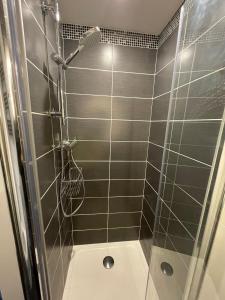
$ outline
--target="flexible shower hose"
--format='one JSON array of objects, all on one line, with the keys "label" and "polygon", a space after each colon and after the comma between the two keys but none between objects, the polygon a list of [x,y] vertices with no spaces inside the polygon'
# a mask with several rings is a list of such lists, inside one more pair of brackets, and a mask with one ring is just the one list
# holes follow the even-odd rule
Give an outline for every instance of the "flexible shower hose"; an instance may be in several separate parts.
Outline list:
[{"label": "flexible shower hose", "polygon": [[78,171],[81,177],[82,184],[83,188],[83,194],[81,202],[79,205],[72,213],[68,214],[66,212],[63,205],[63,200],[61,196],[63,194],[61,193],[62,187],[63,173],[64,171],[61,172],[60,192],[60,201],[61,207],[64,217],[70,217],[74,216],[81,207],[83,204],[85,197],[85,187],[83,174],[79,167],[77,165],[74,158],[72,153],[72,149],[69,150],[70,156],[74,165]]}]

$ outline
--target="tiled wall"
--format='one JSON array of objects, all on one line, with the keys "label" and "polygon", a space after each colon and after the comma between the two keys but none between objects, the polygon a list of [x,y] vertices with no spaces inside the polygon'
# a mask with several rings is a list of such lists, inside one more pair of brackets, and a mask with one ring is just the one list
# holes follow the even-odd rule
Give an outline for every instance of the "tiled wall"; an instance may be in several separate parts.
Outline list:
[{"label": "tiled wall", "polygon": [[[211,169],[224,109],[224,31],[225,4],[222,0],[208,1],[193,1],[187,3],[181,22],[181,32],[175,64],[173,84],[171,94],[170,105],[171,109],[168,120],[168,135],[165,145],[165,154],[162,183],[160,188],[159,207],[156,217],[156,221],[154,245],[166,249],[173,250],[173,264],[179,267],[179,271],[182,276],[182,281],[175,275],[173,288],[164,286],[173,293],[172,299],[181,299],[184,291],[189,265],[189,259],[183,259],[192,253],[205,197]],[[160,49],[157,62],[158,70],[164,68],[156,75],[155,93],[153,103],[153,107],[149,154],[149,174],[147,178],[154,189],[159,177],[160,161],[162,156],[163,138],[165,131],[165,122],[166,116],[163,112],[167,110],[168,102],[167,92],[171,87],[171,75],[173,63],[167,64],[173,55],[167,54],[170,58],[166,59],[164,54],[160,57]],[[159,279],[152,268],[152,276],[155,281],[156,285],[160,286]],[[156,113],[156,119],[154,119],[154,103],[159,106],[161,113]],[[169,295],[164,298],[159,286],[158,292],[161,299],[166,299],[170,299]],[[153,254],[151,261],[155,259]],[[161,269],[159,264],[156,268]],[[154,194],[152,190],[150,194]]]},{"label": "tiled wall", "polygon": [[[162,159],[168,112],[169,106],[171,86],[172,84],[173,71],[176,49],[178,30],[177,13],[175,16],[176,23],[173,19],[164,30],[163,42],[161,42],[157,52],[157,58],[155,78],[154,89],[154,94],[151,111],[151,119],[149,137],[147,163],[144,197],[143,206],[143,215],[141,223],[141,232],[140,239],[143,250],[147,260],[149,262],[154,226],[156,208],[159,184],[160,174],[162,163]],[[165,32],[170,32],[170,34],[165,41],[166,35]]]},{"label": "tiled wall", "polygon": [[[153,91],[155,67],[156,50],[152,49],[136,48],[101,43],[94,48],[85,50],[74,59],[66,73],[66,81],[68,124],[68,133],[70,140],[77,136],[78,142],[74,150],[74,156],[79,166],[83,168],[86,190],[86,199],[82,207],[73,218],[73,237],[76,244],[85,243],[108,242],[130,240],[139,238],[141,214],[149,130],[149,124]],[[66,56],[77,47],[77,41],[64,39],[64,51]]]},{"label": "tiled wall", "polygon": [[56,86],[58,75],[58,70],[56,65],[50,58],[51,54],[57,50],[56,33],[56,25],[51,13],[43,17],[41,10],[40,1],[28,0],[26,2],[22,0],[22,6],[24,29],[26,46],[27,66],[29,81],[30,96],[32,113],[33,125],[38,172],[42,210],[48,270],[52,299],[61,299],[69,262],[71,250],[71,220],[66,220],[62,215],[59,201],[57,179],[59,179],[59,174],[56,167],[57,163],[57,154],[55,147],[57,144],[57,136],[60,132],[60,124],[58,119],[51,119],[48,115],[48,111],[55,109],[58,110],[57,90]]}]

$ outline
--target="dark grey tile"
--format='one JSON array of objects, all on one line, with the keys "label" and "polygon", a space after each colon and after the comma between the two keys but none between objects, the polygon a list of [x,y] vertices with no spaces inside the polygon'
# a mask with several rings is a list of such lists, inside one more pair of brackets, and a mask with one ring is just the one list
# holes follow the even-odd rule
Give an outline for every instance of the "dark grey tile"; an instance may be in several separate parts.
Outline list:
[{"label": "dark grey tile", "polygon": [[[79,214],[92,214],[103,213],[107,213],[108,211],[108,198],[106,197],[104,198],[85,198],[85,200],[83,204],[79,210]],[[73,203],[74,201],[74,206],[77,207],[77,206],[80,202],[80,200],[75,200],[74,198]]]},{"label": "dark grey tile", "polygon": [[145,169],[146,163],[144,162],[111,162],[110,167],[110,178],[113,179],[144,179],[145,175]]},{"label": "dark grey tile", "polygon": [[67,95],[67,106],[68,116],[71,117],[92,118],[109,118],[111,117],[110,113],[111,107],[111,99],[110,97],[100,96],[78,95]]},{"label": "dark grey tile", "polygon": [[112,118],[115,119],[144,120],[150,120],[151,106],[152,100],[150,99],[140,99],[130,98],[130,99],[115,97],[112,101]]},{"label": "dark grey tile", "polygon": [[36,154],[37,158],[38,157],[51,150],[52,148],[53,141],[52,140],[52,130],[51,119],[46,115],[39,115],[33,114],[32,116],[34,135]]},{"label": "dark grey tile", "polygon": [[73,230],[78,230],[95,229],[102,229],[107,228],[107,214],[101,214],[93,215],[89,214],[91,215],[77,215],[73,217],[72,218],[73,226]]},{"label": "dark grey tile", "polygon": [[153,100],[152,109],[151,120],[167,120],[169,105],[170,97],[170,93],[168,93],[164,95],[157,98]]},{"label": "dark grey tile", "polygon": [[149,139],[152,143],[157,144],[163,146],[164,144],[165,134],[166,130],[167,122],[151,122],[150,133],[150,137]]},{"label": "dark grey tile", "polygon": [[182,144],[180,148],[180,153],[189,157],[205,163],[207,164],[211,164],[214,156],[215,150],[215,146],[210,146],[192,145],[184,145]]},{"label": "dark grey tile", "polygon": [[[193,39],[198,37],[199,35],[204,33],[207,30],[214,24],[224,16],[225,4],[222,0],[220,0],[215,2],[213,1],[207,1],[207,3],[198,2],[194,3],[189,11],[189,16],[186,28],[185,29],[186,36],[194,35],[194,36],[189,42],[189,43],[194,40]],[[214,29],[217,32],[221,30],[220,25],[223,29],[224,27],[224,20],[223,20],[217,24]],[[206,7],[207,5],[207,9],[205,9]]]},{"label": "dark grey tile", "polygon": [[157,58],[157,71],[158,71],[166,65],[173,59],[175,58],[177,41],[178,29],[178,27],[163,44],[159,49],[158,51]]},{"label": "dark grey tile", "polygon": [[147,263],[149,264],[150,257],[152,244],[153,242],[153,235],[144,217],[142,217],[141,222],[140,239],[140,243],[142,247],[142,249],[144,253]]},{"label": "dark grey tile", "polygon": [[[178,252],[184,254],[188,255],[192,255],[193,250],[194,246],[194,241],[191,239],[186,239],[170,235],[167,236],[169,236],[169,240],[167,240],[165,248],[170,250]],[[171,244],[172,241],[172,246]]]},{"label": "dark grey tile", "polygon": [[110,121],[101,120],[79,119],[69,119],[68,125],[69,127],[69,135],[72,139],[76,136],[78,140],[109,140],[110,138]]},{"label": "dark grey tile", "polygon": [[56,184],[53,184],[49,190],[46,194],[41,201],[42,212],[42,216],[44,228],[45,230],[49,223],[52,216],[56,209],[58,203],[57,199],[56,188]]},{"label": "dark grey tile", "polygon": [[102,243],[106,243],[107,241],[107,230],[89,230],[84,231],[74,231],[73,233],[73,237],[75,245],[85,244]]},{"label": "dark grey tile", "polygon": [[132,228],[125,228],[113,229],[109,229],[108,234],[109,243],[110,242],[128,241],[130,240],[138,240],[139,238],[139,227],[136,227]]},{"label": "dark grey tile", "polygon": [[28,62],[27,67],[28,65],[28,72],[29,86],[30,92],[31,106],[31,110],[34,112],[44,113],[49,111],[50,106],[49,93],[48,81],[47,77],[37,70],[33,65]]},{"label": "dark grey tile", "polygon": [[169,221],[168,219],[168,225],[167,230],[168,234],[179,237],[183,238],[192,239],[191,235],[188,232],[188,227],[187,229],[184,222],[183,221],[181,226],[181,224],[178,220],[174,219],[170,219]]},{"label": "dark grey tile", "polygon": [[26,2],[22,2],[22,10],[23,16],[24,30],[26,46],[26,54],[29,59],[45,74],[47,74],[48,67],[47,63],[46,46],[46,40],[44,35],[41,30],[38,26],[30,11],[27,7],[25,3]]},{"label": "dark grey tile", "polygon": [[111,145],[111,159],[114,160],[126,160],[133,161],[131,160],[140,161],[138,160],[143,161],[146,159],[147,151],[147,142],[140,142],[136,143],[128,142],[113,142]]},{"label": "dark grey tile", "polygon": [[53,216],[50,223],[44,236],[45,240],[46,250],[48,258],[49,257],[54,245],[54,250],[56,246],[57,248],[57,243],[55,246],[55,242],[57,242],[57,239],[59,231],[59,225],[58,216],[58,212],[56,211]]},{"label": "dark grey tile", "polygon": [[186,222],[195,224],[199,224],[200,216],[201,216],[202,208],[200,205],[192,203],[194,204],[192,205],[186,205],[182,203],[178,203],[174,202],[176,203],[172,203],[171,208],[172,212],[174,213],[181,222]]},{"label": "dark grey tile", "polygon": [[210,172],[210,168],[202,167],[200,164],[199,167],[179,166],[177,167],[176,180],[176,184],[181,185],[184,190],[186,190],[185,186],[198,188],[205,189],[207,185],[209,177]]},{"label": "dark grey tile", "polygon": [[109,228],[124,227],[130,227],[139,226],[140,224],[140,220],[141,212],[133,213],[121,213],[109,214],[109,225],[108,223]]},{"label": "dark grey tile", "polygon": [[[225,103],[225,99],[223,98],[219,98],[215,97],[217,98],[208,98],[210,99],[204,98],[188,98],[187,103],[186,111],[185,115],[185,119],[215,119],[222,118],[223,111]],[[176,102],[179,103],[181,102],[181,107],[185,100],[180,99]]]},{"label": "dark grey tile", "polygon": [[119,71],[133,72],[140,73],[148,73],[152,74],[156,71],[155,70],[156,50],[152,49],[147,49],[135,47],[118,46],[114,46],[114,70]]},{"label": "dark grey tile", "polygon": [[[100,69],[111,70],[112,68],[112,45],[108,44],[100,43],[91,48],[91,50],[89,49],[84,49],[81,53],[80,51],[79,56],[70,63],[70,66],[73,67],[87,68]],[[64,51],[65,59],[72,52],[74,52],[78,45],[78,41],[65,39],[64,42]]]},{"label": "dark grey tile", "polygon": [[152,211],[145,199],[144,198],[143,205],[143,214],[147,222],[150,227],[150,228],[153,233],[154,226],[155,216]]},{"label": "dark grey tile", "polygon": [[156,191],[153,190],[147,182],[145,185],[144,195],[145,199],[145,201],[147,201],[153,212],[156,212],[157,198],[158,195],[157,195]]},{"label": "dark grey tile", "polygon": [[54,163],[54,159],[53,152],[51,152],[49,153],[37,160],[38,174],[39,178],[39,182],[40,194],[42,195],[52,183],[55,177]]},{"label": "dark grey tile", "polygon": [[86,196],[89,197],[107,197],[108,195],[108,181],[106,180],[102,181],[85,181]]},{"label": "dark grey tile", "polygon": [[170,91],[171,90],[173,70],[173,62],[171,62],[171,63],[158,73],[157,74],[155,78],[154,95],[155,97],[163,94]]},{"label": "dark grey tile", "polygon": [[149,143],[148,154],[148,161],[153,165],[160,170],[161,168],[163,152],[163,148],[158,146],[151,143]]},{"label": "dark grey tile", "polygon": [[220,122],[186,122],[184,123],[182,139],[182,144],[198,145],[205,146],[215,146],[216,144],[218,134],[220,126]]},{"label": "dark grey tile", "polygon": [[35,17],[37,20],[42,29],[44,29],[43,19],[43,15],[41,7],[41,1],[39,0],[27,0],[26,2],[28,5],[30,9],[35,16]]},{"label": "dark grey tile", "polygon": [[57,51],[57,21],[55,17],[55,15],[50,13],[51,14],[45,14],[44,17],[44,25],[46,33],[46,35],[52,46],[53,48],[54,46],[54,51]]},{"label": "dark grey tile", "polygon": [[110,147],[110,143],[108,142],[103,142],[85,141],[79,141],[75,148],[73,150],[74,158],[77,160],[109,160]]},{"label": "dark grey tile", "polygon": [[70,93],[93,94],[98,95],[111,95],[112,76],[112,72],[106,72],[89,70],[73,69],[68,69],[66,73],[66,78],[67,92]]},{"label": "dark grey tile", "polygon": [[142,196],[137,196],[139,197],[110,197],[109,200],[109,211],[110,213],[119,212],[126,212],[141,211],[142,209]]},{"label": "dark grey tile", "polygon": [[117,121],[113,120],[112,123],[112,134],[111,136],[113,141],[146,141],[148,140],[149,128],[149,123],[147,122],[127,121]]},{"label": "dark grey tile", "polygon": [[190,84],[189,95],[189,97],[217,97],[224,97],[225,94],[224,89],[224,76],[225,70],[221,70],[217,72],[205,77],[200,78],[199,80],[195,81]]},{"label": "dark grey tile", "polygon": [[109,177],[109,163],[107,162],[78,162],[77,164],[82,170],[85,180],[96,179],[108,179]]},{"label": "dark grey tile", "polygon": [[112,180],[110,183],[110,196],[133,196],[140,195],[144,192],[143,191],[144,180]]},{"label": "dark grey tile", "polygon": [[160,176],[160,172],[154,168],[149,164],[147,164],[146,177],[146,179],[155,190],[156,191],[158,191]]},{"label": "dark grey tile", "polygon": [[114,73],[113,84],[113,95],[116,96],[139,97],[150,98],[152,97],[153,86],[154,76],[150,75],[129,74],[125,73]]}]

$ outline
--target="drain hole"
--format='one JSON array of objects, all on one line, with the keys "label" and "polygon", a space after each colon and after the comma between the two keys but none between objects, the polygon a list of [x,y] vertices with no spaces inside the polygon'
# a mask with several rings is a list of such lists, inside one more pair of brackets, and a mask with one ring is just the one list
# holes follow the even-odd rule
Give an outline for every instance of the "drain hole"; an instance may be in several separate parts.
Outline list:
[{"label": "drain hole", "polygon": [[106,256],[103,260],[103,266],[107,269],[111,269],[113,267],[114,263],[114,259],[110,256]]},{"label": "drain hole", "polygon": [[166,262],[162,262],[161,265],[161,269],[164,275],[168,276],[172,276],[173,274],[173,270],[172,266],[168,263]]}]

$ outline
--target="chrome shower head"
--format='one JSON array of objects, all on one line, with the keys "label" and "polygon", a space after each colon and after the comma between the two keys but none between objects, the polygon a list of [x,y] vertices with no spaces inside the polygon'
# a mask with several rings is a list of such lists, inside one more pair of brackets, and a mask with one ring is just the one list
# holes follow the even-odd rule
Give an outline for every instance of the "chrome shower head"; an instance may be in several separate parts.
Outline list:
[{"label": "chrome shower head", "polygon": [[67,57],[66,59],[63,67],[66,68],[67,68],[68,64],[73,60],[75,56],[85,48],[89,48],[94,46],[95,45],[100,42],[101,38],[101,32],[99,27],[94,27],[84,33],[82,37],[80,38],[78,48]]}]

